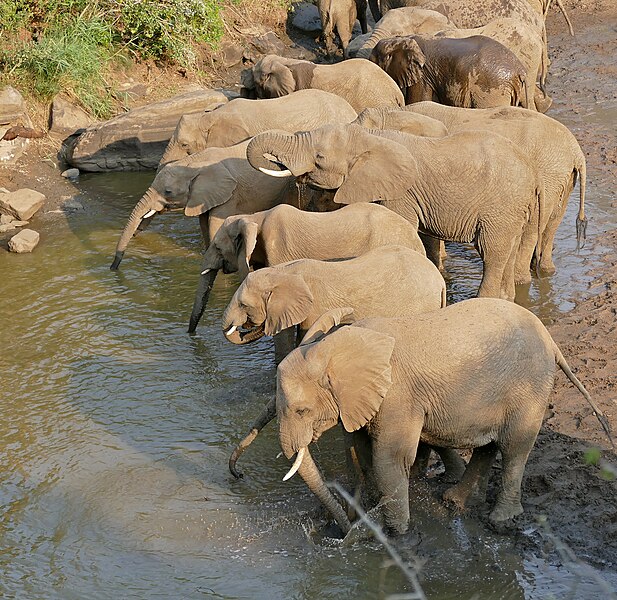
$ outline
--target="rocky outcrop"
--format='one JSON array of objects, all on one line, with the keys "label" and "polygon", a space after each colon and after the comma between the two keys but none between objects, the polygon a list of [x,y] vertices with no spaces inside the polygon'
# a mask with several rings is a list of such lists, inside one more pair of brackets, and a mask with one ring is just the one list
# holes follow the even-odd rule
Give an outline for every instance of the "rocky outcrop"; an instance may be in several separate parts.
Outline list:
[{"label": "rocky outcrop", "polygon": [[27,188],[23,188],[14,192],[0,194],[0,213],[12,216],[14,218],[21,221],[27,221],[42,207],[46,199],[45,195],[41,193]]},{"label": "rocky outcrop", "polygon": [[212,109],[219,105],[227,102],[227,97],[220,91],[208,89],[200,89],[184,93],[173,98],[139,107],[101,124],[88,128],[77,140],[76,144],[68,151],[67,162],[83,171],[97,172],[106,171],[126,171],[152,169],[156,168],[168,142],[179,120],[183,115]]},{"label": "rocky outcrop", "polygon": [[39,233],[30,229],[23,229],[8,241],[8,247],[11,252],[20,253],[30,253],[37,246],[40,238]]},{"label": "rocky outcrop", "polygon": [[51,107],[49,129],[50,132],[64,138],[68,137],[85,129],[93,124],[92,118],[83,110],[60,96],[56,96],[53,100]]}]

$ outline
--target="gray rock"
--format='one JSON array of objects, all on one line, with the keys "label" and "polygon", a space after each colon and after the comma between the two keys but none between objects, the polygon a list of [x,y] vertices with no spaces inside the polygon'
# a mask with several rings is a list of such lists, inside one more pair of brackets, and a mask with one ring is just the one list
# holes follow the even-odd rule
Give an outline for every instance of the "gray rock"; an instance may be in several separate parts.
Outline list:
[{"label": "gray rock", "polygon": [[292,25],[296,28],[300,30],[311,34],[318,33],[322,31],[321,21],[317,7],[313,4],[305,2],[301,2],[293,5]]},{"label": "gray rock", "polygon": [[244,52],[244,48],[242,45],[228,41],[222,43],[219,52],[216,57],[216,61],[221,64],[224,68],[229,68],[236,65],[241,62]]},{"label": "gray rock", "polygon": [[262,35],[251,38],[249,42],[252,50],[264,55],[271,54],[281,55],[285,50],[285,45],[274,32],[270,31]]},{"label": "gray rock", "polygon": [[46,199],[45,195],[39,192],[26,188],[24,188],[11,193],[0,195],[0,213],[8,214],[22,221],[27,221],[42,207]]},{"label": "gray rock", "polygon": [[210,89],[200,89],[181,94],[170,99],[139,107],[101,124],[90,127],[81,135],[67,156],[68,163],[81,170],[90,172],[139,170],[156,168],[163,154],[168,141],[182,115],[201,112],[227,102],[227,98],[222,92]]},{"label": "gray rock", "polygon": [[59,136],[65,138],[80,132],[93,124],[93,120],[84,110],[65,99],[60,96],[56,96],[53,100],[50,112],[50,132]]},{"label": "gray rock", "polygon": [[61,206],[65,210],[83,210],[84,206],[79,202],[75,200],[71,199],[66,202]]},{"label": "gray rock", "polygon": [[12,220],[14,221],[7,222],[0,224],[0,233],[4,233],[11,230],[28,225],[30,223],[27,221],[22,221]]},{"label": "gray rock", "polygon": [[40,237],[38,232],[30,229],[23,229],[8,241],[8,247],[11,252],[20,253],[29,253],[36,247],[39,242]]},{"label": "gray rock", "polygon": [[372,34],[372,32],[367,32],[369,33],[359,35],[353,38],[350,42],[347,49],[348,58],[352,58],[356,57],[357,53],[362,47]]},{"label": "gray rock", "polygon": [[75,168],[71,168],[62,172],[61,176],[71,181],[77,181],[79,178],[80,173],[79,169]]},{"label": "gray rock", "polygon": [[17,90],[10,86],[7,86],[0,90],[0,124],[10,124],[20,119],[25,112],[25,104],[22,96]]}]

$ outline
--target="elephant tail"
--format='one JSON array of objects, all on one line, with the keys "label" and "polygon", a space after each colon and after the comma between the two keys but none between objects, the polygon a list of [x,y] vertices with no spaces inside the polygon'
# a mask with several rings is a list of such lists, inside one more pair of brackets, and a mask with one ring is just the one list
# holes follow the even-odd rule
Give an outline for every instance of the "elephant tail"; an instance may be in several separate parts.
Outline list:
[{"label": "elephant tail", "polygon": [[596,417],[600,423],[608,438],[613,448],[615,447],[610,431],[610,427],[607,419],[604,413],[600,410],[591,397],[588,392],[580,381],[573,373],[556,343],[553,340],[553,349],[557,364],[572,383],[580,392],[591,407]]},{"label": "elephant tail", "polygon": [[542,254],[543,233],[546,226],[544,219],[549,217],[546,213],[545,198],[545,192],[543,183],[539,180],[536,187],[537,211],[538,220],[537,227],[538,227],[537,234],[537,241],[534,253],[535,253],[536,274],[539,278],[540,274],[539,267]]},{"label": "elephant tail", "polygon": [[447,305],[447,292],[445,284],[442,288],[441,293],[441,308],[445,308]]},{"label": "elephant tail", "polygon": [[574,184],[576,184],[576,177],[578,174],[579,184],[579,209],[576,221],[576,227],[577,249],[578,250],[584,247],[586,238],[587,222],[585,215],[585,209],[584,205],[585,201],[586,185],[586,161],[583,155],[580,165],[576,166],[574,171],[575,175],[575,179]]}]

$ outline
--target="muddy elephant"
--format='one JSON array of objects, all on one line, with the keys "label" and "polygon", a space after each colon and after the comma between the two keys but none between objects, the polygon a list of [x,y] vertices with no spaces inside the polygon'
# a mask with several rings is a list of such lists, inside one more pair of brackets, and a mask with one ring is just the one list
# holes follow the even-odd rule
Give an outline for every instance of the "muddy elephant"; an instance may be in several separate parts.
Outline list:
[{"label": "muddy elephant", "polygon": [[179,122],[161,160],[159,168],[172,161],[179,160],[209,147],[227,147],[245,140],[262,131],[273,129],[292,131],[308,130],[329,123],[349,123],[358,116],[349,103],[339,96],[320,90],[303,90],[288,96],[264,100],[252,100],[237,98],[211,111],[183,116]]},{"label": "muddy elephant", "polygon": [[326,50],[327,55],[331,57],[335,54],[334,33],[338,34],[341,49],[345,58],[347,47],[351,39],[353,27],[357,18],[360,22],[362,34],[367,32],[367,21],[366,16],[367,0],[317,0],[317,6],[322,26],[322,36]]},{"label": "muddy elephant", "polygon": [[461,481],[446,491],[443,498],[462,508],[471,494],[485,495],[489,470],[498,450],[502,456],[502,485],[489,518],[494,522],[504,522],[523,512],[520,486],[525,466],[543,419],[552,391],[557,364],[593,408],[608,434],[608,423],[572,371],[541,321],[525,308],[503,300],[483,298],[463,301],[437,311],[399,318],[367,318],[326,334],[345,311],[324,314],[324,323],[317,321],[305,340],[278,366],[276,404],[281,448],[288,459],[298,455],[285,480],[297,470],[309,487],[325,503],[345,533],[349,528],[339,505],[326,488],[307,447],[340,421],[347,432],[366,430],[369,438],[366,466],[374,475],[387,530],[397,533],[405,533],[409,524],[409,474],[420,441],[445,447],[473,449],[473,454]]},{"label": "muddy elephant", "polygon": [[333,212],[309,212],[300,210],[288,205],[280,205],[275,208],[250,215],[240,215],[227,218],[212,240],[204,255],[200,278],[190,319],[189,333],[195,330],[206,306],[209,294],[219,270],[227,274],[237,272],[242,280],[248,275],[249,270],[272,266],[293,260],[304,258],[323,260],[351,258],[358,256],[371,249],[387,245],[403,245],[424,255],[424,247],[417,233],[417,228],[398,215],[380,206],[368,205],[342,208]]},{"label": "muddy elephant", "polygon": [[[585,155],[575,137],[567,127],[556,120],[533,111],[512,107],[479,110],[451,107],[431,102],[423,102],[407,106],[403,111],[440,120],[451,134],[474,130],[485,130],[506,137],[517,146],[535,167],[543,183],[546,224],[541,233],[540,263],[536,266],[541,273],[549,275],[556,271],[552,256],[555,235],[566,211],[569,196],[578,178],[579,184],[579,208],[576,220],[577,248],[584,245],[587,223],[585,215],[586,167]],[[529,228],[522,240],[519,256],[516,264],[515,279],[517,283],[528,283],[531,279],[529,267],[537,240],[533,231]],[[393,122],[400,128],[404,118],[398,113]],[[415,121],[411,120],[409,127],[416,127]]]},{"label": "muddy elephant", "polygon": [[[346,304],[352,306],[355,317],[376,316],[399,316],[431,311],[444,307],[446,303],[446,286],[440,271],[423,255],[405,246],[384,246],[369,251],[359,257],[341,261],[298,260],[250,273],[237,290],[226,308],[222,321],[223,332],[228,340],[237,344],[251,343],[265,335],[284,337],[284,354],[278,357],[277,363],[291,351],[323,313]],[[235,449],[230,460],[230,471],[237,477],[241,476],[236,469],[236,461],[258,434],[275,416],[275,400],[271,401],[252,425],[248,434]],[[443,459],[447,472],[456,479],[462,475],[463,467],[458,455],[451,457],[446,454]]]},{"label": "muddy elephant", "polygon": [[295,135],[266,132],[252,139],[247,149],[247,158],[254,167],[267,174],[293,174],[317,189],[336,190],[334,202],[340,204],[377,201],[403,216],[422,232],[436,238],[474,244],[483,260],[483,275],[478,295],[514,299],[514,270],[516,254],[524,231],[527,227],[542,229],[544,189],[533,165],[513,143],[499,135],[488,132],[464,132],[442,138],[427,138],[390,131],[369,131],[357,125],[329,126]]},{"label": "muddy elephant", "polygon": [[525,67],[510,50],[498,42],[484,36],[475,36],[459,39],[423,37],[418,35],[383,39],[371,51],[370,59],[386,71],[396,82],[404,93],[406,104],[426,100],[433,100],[447,105],[472,108],[484,108],[521,105],[527,109],[529,103],[527,91],[528,85]]},{"label": "muddy elephant", "polygon": [[396,83],[382,70],[372,63],[358,59],[354,59],[330,65],[318,65],[309,61],[290,59],[273,55],[267,55],[261,59],[250,69],[244,70],[242,80],[244,87],[240,92],[247,97],[252,91],[257,98],[274,98],[289,94],[301,89],[320,89],[343,97],[358,112],[368,107],[391,107],[404,106],[404,99]]},{"label": "muddy elephant", "polygon": [[255,171],[246,160],[247,141],[225,148],[209,148],[198,153],[168,164],[159,171],[154,180],[132,211],[116,247],[115,258],[110,268],[114,271],[118,268],[132,237],[149,225],[155,215],[169,210],[183,209],[186,216],[199,216],[202,235],[206,247],[227,216],[263,211],[280,204],[291,204],[303,208],[315,202],[320,193],[305,187],[300,189],[294,178],[282,178],[277,180]]}]

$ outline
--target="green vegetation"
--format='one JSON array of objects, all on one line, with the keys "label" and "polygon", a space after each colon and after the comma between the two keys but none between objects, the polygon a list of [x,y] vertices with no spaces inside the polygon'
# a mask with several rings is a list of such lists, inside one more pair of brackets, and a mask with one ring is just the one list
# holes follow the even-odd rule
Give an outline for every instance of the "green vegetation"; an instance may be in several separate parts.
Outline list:
[{"label": "green vegetation", "polygon": [[42,99],[49,99],[61,89],[68,90],[89,110],[98,117],[108,116],[112,107],[112,91],[105,79],[105,73],[119,57],[130,55],[138,59],[153,59],[190,68],[195,67],[197,46],[203,43],[215,48],[224,31],[220,0],[3,0],[0,4],[0,82],[18,81],[28,86],[32,92]]}]

